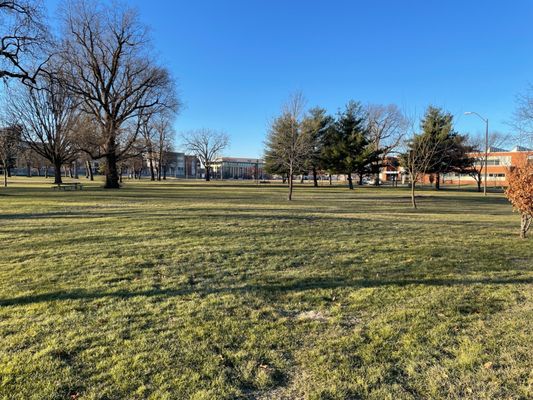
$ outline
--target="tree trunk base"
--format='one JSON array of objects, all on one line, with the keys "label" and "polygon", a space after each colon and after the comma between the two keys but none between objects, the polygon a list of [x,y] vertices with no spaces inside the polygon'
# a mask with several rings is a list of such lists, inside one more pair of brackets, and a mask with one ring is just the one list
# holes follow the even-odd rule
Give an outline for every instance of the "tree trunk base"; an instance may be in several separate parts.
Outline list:
[{"label": "tree trunk base", "polygon": [[525,239],[527,238],[527,234],[530,228],[531,224],[533,220],[533,216],[525,214],[521,214],[521,221],[520,238]]}]

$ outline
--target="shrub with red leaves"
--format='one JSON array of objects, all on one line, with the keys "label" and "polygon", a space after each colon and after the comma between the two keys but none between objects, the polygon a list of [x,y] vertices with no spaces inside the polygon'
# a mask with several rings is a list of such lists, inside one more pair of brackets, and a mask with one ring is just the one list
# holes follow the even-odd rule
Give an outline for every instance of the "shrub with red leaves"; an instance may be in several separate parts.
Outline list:
[{"label": "shrub with red leaves", "polygon": [[521,214],[521,220],[520,237],[525,238],[533,220],[533,160],[529,160],[529,162],[525,161],[520,165],[509,171],[508,176],[508,183],[509,185],[505,193],[508,199],[512,204],[514,209]]}]

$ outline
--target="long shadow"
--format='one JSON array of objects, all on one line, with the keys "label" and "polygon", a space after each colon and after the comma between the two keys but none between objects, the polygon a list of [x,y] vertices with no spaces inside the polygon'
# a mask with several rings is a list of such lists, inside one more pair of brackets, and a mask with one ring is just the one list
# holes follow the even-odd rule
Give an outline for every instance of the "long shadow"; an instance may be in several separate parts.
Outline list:
[{"label": "long shadow", "polygon": [[[322,220],[332,220],[341,222],[371,220],[352,216],[342,216],[343,213],[366,215],[365,209],[346,210],[342,212],[330,211],[326,209],[318,209],[312,214],[308,211],[299,209],[275,208],[231,208],[227,207],[218,212],[214,212],[209,208],[179,208],[180,214],[174,214],[169,217],[168,211],[152,212],[140,211],[136,209],[127,211],[113,210],[94,212],[90,210],[84,211],[72,211],[37,213],[13,213],[0,215],[0,220],[47,219],[87,219],[115,217],[119,218],[168,219],[213,218],[233,218],[238,219],[303,220],[315,221]],[[396,209],[391,215],[403,216],[433,214],[444,214],[449,215],[464,214],[464,211],[457,209],[424,209],[422,204],[421,209],[413,210],[409,208],[400,210]],[[475,212],[470,209],[469,214],[487,214],[487,209],[480,209]],[[508,213],[504,211],[491,210],[490,215],[507,215]],[[441,225],[443,221],[435,221],[434,224]],[[386,209],[387,204],[383,203],[383,208]],[[376,212],[376,206],[371,211]],[[371,221],[378,221],[377,217]],[[425,224],[433,222],[424,221]],[[385,217],[384,222],[389,221]],[[400,220],[396,222],[405,222]]]},{"label": "long shadow", "polygon": [[81,211],[65,211],[61,212],[51,211],[44,213],[13,213],[0,215],[0,220],[6,220],[29,219],[41,219],[64,218],[87,218],[106,217],[110,216],[102,212],[94,213],[87,211],[79,212]]},{"label": "long shadow", "polygon": [[115,298],[126,299],[134,297],[178,297],[193,294],[204,296],[212,294],[250,293],[270,296],[278,293],[324,289],[350,288],[354,289],[365,288],[376,288],[390,286],[404,287],[411,285],[440,286],[444,287],[477,285],[481,284],[490,285],[516,285],[533,284],[533,277],[520,278],[444,279],[433,278],[429,279],[372,279],[342,280],[331,278],[314,279],[310,278],[284,283],[271,283],[247,285],[236,287],[208,288],[197,288],[190,286],[179,289],[156,289],[141,291],[130,291],[122,290],[110,292],[100,291],[90,292],[80,289],[69,291],[61,291],[44,293],[5,299],[0,299],[0,307],[26,305],[46,302],[72,300],[93,300],[105,298]]}]

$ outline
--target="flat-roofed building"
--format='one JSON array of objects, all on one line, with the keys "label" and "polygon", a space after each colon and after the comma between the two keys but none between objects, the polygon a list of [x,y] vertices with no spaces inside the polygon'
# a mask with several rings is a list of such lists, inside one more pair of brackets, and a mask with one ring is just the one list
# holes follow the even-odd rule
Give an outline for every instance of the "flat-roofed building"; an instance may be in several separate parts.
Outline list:
[{"label": "flat-roofed building", "polygon": [[[516,146],[511,150],[493,147],[489,148],[487,160],[487,186],[507,186],[507,175],[510,169],[524,162],[529,162],[533,163],[533,149],[529,149],[521,146]],[[407,183],[409,180],[408,174],[400,164],[396,157],[388,157],[385,164],[381,169],[380,178],[381,182],[396,182]],[[472,185],[476,184],[475,178],[471,174],[453,172],[441,175],[441,184],[463,185]],[[485,152],[480,153],[470,153],[469,156],[476,159],[475,164],[477,170],[482,170],[482,182],[484,179]],[[427,174],[423,179],[423,183],[432,185],[435,181],[435,176],[431,174]]]},{"label": "flat-roofed building", "polygon": [[[506,150],[501,148],[489,147],[487,161],[487,186],[507,186],[507,175],[510,169],[525,162],[533,162],[533,149],[529,149],[521,146],[516,146],[511,150]],[[475,180],[470,174],[449,173],[442,176],[442,183],[447,184],[476,184]],[[485,152],[479,153],[471,153],[470,156],[476,159],[475,165],[477,169],[481,169],[482,173],[482,180],[484,180],[485,169],[483,167],[485,164]]]},{"label": "flat-roofed building", "polygon": [[[199,178],[199,162],[197,157],[193,155],[188,155],[181,152],[164,152],[163,156],[162,175],[167,177],[182,178]],[[144,166],[142,173],[143,176],[150,176],[150,158],[149,154],[143,154]],[[155,155],[152,161],[154,170],[157,170],[158,164],[157,156]]]},{"label": "flat-roofed building", "polygon": [[212,164],[212,178],[215,179],[264,179],[265,177],[264,167],[265,165],[264,161],[260,159],[248,158],[224,157],[218,157]]}]

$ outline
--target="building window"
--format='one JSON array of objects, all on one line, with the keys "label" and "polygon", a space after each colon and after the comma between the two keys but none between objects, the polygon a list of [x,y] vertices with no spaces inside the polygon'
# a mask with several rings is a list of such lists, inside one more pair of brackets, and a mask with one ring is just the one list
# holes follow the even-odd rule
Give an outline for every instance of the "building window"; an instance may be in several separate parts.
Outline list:
[{"label": "building window", "polygon": [[[511,164],[511,157],[509,156],[489,156],[487,160],[487,166],[510,166]],[[477,166],[481,166],[485,165],[485,161],[484,159],[480,159],[475,162],[476,167]]]}]

